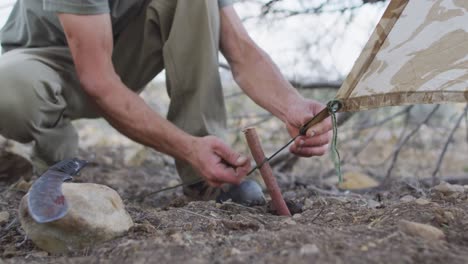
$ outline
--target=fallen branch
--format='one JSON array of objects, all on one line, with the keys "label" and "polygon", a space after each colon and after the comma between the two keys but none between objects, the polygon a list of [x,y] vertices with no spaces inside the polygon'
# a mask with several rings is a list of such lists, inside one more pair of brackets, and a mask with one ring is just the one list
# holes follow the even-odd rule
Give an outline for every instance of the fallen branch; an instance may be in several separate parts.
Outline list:
[{"label": "fallen branch", "polygon": [[379,127],[390,121],[399,116],[406,114],[408,114],[413,107],[415,105],[411,105],[404,108],[404,109],[394,114],[383,119],[372,124],[359,127],[359,130],[364,129],[372,128],[375,127]]},{"label": "fallen branch", "polygon": [[463,112],[459,117],[456,123],[450,133],[439,157],[436,167],[432,175],[432,184],[435,185],[437,180],[437,173],[439,172],[442,162],[444,158],[449,145],[453,138],[455,132],[458,128],[460,126],[461,122],[466,114],[468,113],[468,103],[465,107]]},{"label": "fallen branch", "polygon": [[422,122],[421,122],[405,137],[403,139],[395,150],[393,154],[393,156],[391,164],[383,181],[382,187],[383,186],[385,186],[389,179],[392,171],[395,165],[398,158],[398,156],[400,152],[403,147],[416,132],[420,129],[422,125],[426,124],[438,109],[441,105],[438,105],[434,107],[434,108],[426,117]]}]

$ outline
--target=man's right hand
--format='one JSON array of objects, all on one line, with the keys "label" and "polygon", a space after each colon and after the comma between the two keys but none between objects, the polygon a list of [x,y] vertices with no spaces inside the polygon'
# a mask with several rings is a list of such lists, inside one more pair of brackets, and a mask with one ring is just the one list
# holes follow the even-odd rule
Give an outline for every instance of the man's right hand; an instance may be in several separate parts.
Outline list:
[{"label": "man's right hand", "polygon": [[218,138],[213,136],[207,136],[200,138],[195,138],[191,146],[192,151],[188,160],[193,167],[198,171],[208,184],[215,187],[219,187],[224,183],[229,183],[238,185],[246,175],[250,169],[250,160],[246,157],[241,155],[233,150]]}]

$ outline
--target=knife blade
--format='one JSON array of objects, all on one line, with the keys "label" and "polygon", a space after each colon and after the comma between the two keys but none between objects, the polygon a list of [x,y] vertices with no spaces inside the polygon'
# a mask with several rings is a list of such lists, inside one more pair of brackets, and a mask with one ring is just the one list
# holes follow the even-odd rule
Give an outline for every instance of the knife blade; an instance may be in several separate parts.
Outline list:
[{"label": "knife blade", "polygon": [[68,202],[62,192],[62,186],[63,182],[72,180],[74,176],[78,174],[88,163],[87,161],[81,160],[75,158],[61,161],[52,166],[34,182],[28,194],[28,209],[29,213],[34,220],[39,223],[45,223],[57,220],[65,216],[69,208]]}]

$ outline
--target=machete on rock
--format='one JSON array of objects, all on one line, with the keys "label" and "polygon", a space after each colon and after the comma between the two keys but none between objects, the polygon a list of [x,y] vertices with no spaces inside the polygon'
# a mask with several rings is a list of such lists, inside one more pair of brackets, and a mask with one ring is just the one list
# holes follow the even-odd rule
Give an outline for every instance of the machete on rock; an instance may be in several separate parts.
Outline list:
[{"label": "machete on rock", "polygon": [[45,223],[54,221],[60,219],[65,216],[68,211],[69,206],[62,192],[62,182],[73,180],[73,176],[77,175],[88,163],[87,161],[74,158],[64,160],[57,163],[51,167],[43,174],[39,177],[31,187],[28,197],[28,210],[32,218],[39,223]]}]

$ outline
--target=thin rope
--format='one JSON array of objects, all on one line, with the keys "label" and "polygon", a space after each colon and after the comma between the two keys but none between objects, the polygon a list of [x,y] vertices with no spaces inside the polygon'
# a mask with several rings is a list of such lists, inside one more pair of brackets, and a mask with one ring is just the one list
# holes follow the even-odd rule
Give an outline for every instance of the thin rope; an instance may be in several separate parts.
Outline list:
[{"label": "thin rope", "polygon": [[[337,125],[336,114],[341,107],[342,107],[342,103],[338,100],[331,100],[327,105],[327,109],[332,119],[333,131],[333,135],[331,145],[331,157],[335,167],[337,173],[339,177],[339,182],[343,181],[341,170],[341,162],[339,153],[337,147],[337,136],[338,132]],[[300,133],[293,138],[274,153],[270,157],[266,158],[259,164],[253,168],[247,173],[246,177],[252,174],[255,170],[259,169],[266,163],[270,161],[277,155],[281,152],[297,139],[302,134]],[[175,186],[168,187],[146,194],[141,197],[143,199],[146,197],[170,190],[199,183],[205,181],[202,179],[197,179],[192,181],[175,185]]]},{"label": "thin rope", "polygon": [[[173,186],[164,188],[156,191],[145,194],[144,195],[139,198],[143,199],[149,196],[150,196],[163,192],[175,189],[181,187],[187,186],[203,182],[205,180],[201,179],[198,179],[184,183],[181,183]],[[298,135],[293,138],[286,144],[283,146],[269,157],[264,159],[262,162],[253,168],[247,173],[246,177],[251,175],[255,170],[259,169],[266,163],[267,163],[287,147],[297,139],[300,135]]]},{"label": "thin rope", "polygon": [[331,153],[331,157],[336,171],[339,178],[339,179],[340,184],[343,180],[341,169],[341,161],[339,152],[337,146],[338,131],[337,126],[336,116],[335,112],[331,111],[330,110],[331,119],[332,117],[333,135],[332,140],[330,148]]}]

